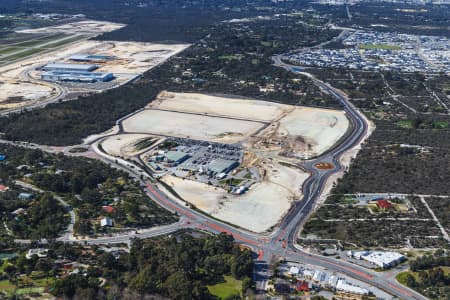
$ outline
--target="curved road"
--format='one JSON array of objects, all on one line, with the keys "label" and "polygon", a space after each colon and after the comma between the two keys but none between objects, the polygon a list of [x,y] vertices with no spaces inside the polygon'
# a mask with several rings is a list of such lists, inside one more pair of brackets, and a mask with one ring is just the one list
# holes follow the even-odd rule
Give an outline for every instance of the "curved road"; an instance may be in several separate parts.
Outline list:
[{"label": "curved road", "polygon": [[[375,272],[347,262],[331,258],[314,255],[304,251],[296,245],[296,239],[300,230],[315,206],[323,191],[325,185],[330,176],[344,169],[339,160],[343,153],[359,144],[368,132],[368,121],[348,100],[347,96],[342,92],[319,80],[307,73],[303,73],[298,67],[286,64],[281,61],[281,57],[276,56],[274,59],[275,65],[308,76],[317,86],[337,99],[346,113],[352,126],[345,139],[337,146],[323,155],[301,165],[312,174],[303,185],[304,198],[300,201],[295,202],[289,213],[285,216],[276,229],[271,234],[257,234],[241,228],[237,228],[192,209],[185,204],[170,197],[149,180],[144,170],[132,163],[109,156],[98,149],[98,139],[91,146],[98,156],[112,165],[125,170],[143,185],[147,194],[160,205],[182,216],[181,228],[192,228],[214,233],[225,232],[233,235],[237,242],[250,247],[259,255],[258,259],[267,262],[275,258],[282,258],[292,261],[297,261],[319,266],[348,275],[385,291],[401,299],[414,299],[423,300],[427,299],[416,292],[390,279],[384,278],[382,273]],[[313,167],[316,162],[331,162],[335,167],[330,170],[319,170]],[[114,242],[113,238],[104,242]],[[122,119],[118,123],[120,129]]]},{"label": "curved road", "polygon": [[[352,125],[350,130],[340,144],[321,156],[300,165],[312,174],[305,182],[303,186],[304,199],[295,202],[293,206],[274,231],[269,234],[259,234],[240,228],[234,227],[190,208],[187,204],[167,196],[167,192],[159,189],[150,175],[146,173],[144,169],[131,162],[107,155],[99,149],[98,144],[101,138],[97,139],[89,145],[90,149],[85,153],[69,153],[70,147],[53,147],[22,143],[18,145],[33,148],[39,148],[45,151],[56,152],[62,152],[68,155],[79,155],[102,160],[114,167],[124,170],[140,183],[149,197],[163,207],[180,215],[180,221],[170,225],[133,233],[96,239],[70,240],[70,242],[79,242],[88,244],[129,242],[135,238],[144,238],[171,233],[179,229],[190,228],[215,233],[225,232],[232,235],[238,243],[245,245],[253,249],[258,255],[259,263],[266,264],[273,259],[283,259],[305,263],[322,267],[344,274],[367,283],[401,299],[410,299],[423,300],[428,299],[418,293],[394,281],[383,273],[373,271],[341,260],[310,254],[295,244],[299,232],[317,203],[330,176],[344,169],[339,160],[343,153],[358,145],[368,132],[368,121],[348,100],[347,96],[342,92],[319,80],[307,73],[303,73],[300,68],[283,63],[280,56],[274,56],[275,65],[309,77],[317,86],[337,99],[346,113]],[[316,162],[329,162],[333,164],[334,168],[330,170],[319,170],[313,167]],[[259,278],[267,276],[264,266],[262,272],[258,272]],[[123,118],[118,123],[119,129]]]}]

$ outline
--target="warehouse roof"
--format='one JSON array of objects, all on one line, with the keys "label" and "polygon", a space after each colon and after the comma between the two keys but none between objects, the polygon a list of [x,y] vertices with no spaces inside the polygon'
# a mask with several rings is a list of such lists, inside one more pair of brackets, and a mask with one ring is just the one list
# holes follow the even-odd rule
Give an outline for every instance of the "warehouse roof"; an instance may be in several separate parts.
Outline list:
[{"label": "warehouse roof", "polygon": [[69,77],[70,76],[75,78],[80,77],[87,77],[96,78],[112,76],[114,75],[111,73],[88,72],[84,71],[60,71],[56,70],[54,71],[47,71],[42,73],[42,75],[55,76],[65,76]]},{"label": "warehouse roof", "polygon": [[168,161],[176,161],[174,162],[181,160],[186,157],[188,156],[188,154],[184,152],[178,151],[168,151],[165,155]]},{"label": "warehouse roof", "polygon": [[365,295],[369,294],[369,291],[367,289],[354,285],[352,285],[346,282],[345,279],[339,279],[337,283],[336,288],[337,291],[342,291],[357,294],[361,295]]},{"label": "warehouse roof", "polygon": [[229,171],[233,168],[238,165],[238,162],[234,160],[230,160],[222,159],[218,158],[220,159],[216,159],[210,162],[208,166],[209,170],[216,173],[228,172]]},{"label": "warehouse roof", "polygon": [[368,255],[363,255],[362,258],[368,261],[381,267],[397,263],[399,261],[404,259],[405,258],[402,254],[395,252],[384,252],[374,251],[367,254]]},{"label": "warehouse roof", "polygon": [[45,65],[43,69],[66,69],[84,71],[89,71],[98,68],[98,66],[93,64],[76,64],[56,63],[51,63],[46,65]]}]

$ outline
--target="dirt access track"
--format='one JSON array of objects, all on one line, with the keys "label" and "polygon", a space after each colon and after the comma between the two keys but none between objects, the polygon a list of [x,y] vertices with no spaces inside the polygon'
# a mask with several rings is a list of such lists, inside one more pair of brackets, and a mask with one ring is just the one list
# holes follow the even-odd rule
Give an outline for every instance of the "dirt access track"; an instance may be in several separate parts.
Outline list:
[{"label": "dirt access track", "polygon": [[334,146],[347,131],[349,122],[343,111],[293,106],[258,100],[237,98],[230,96],[217,96],[189,93],[175,93],[164,91],[144,109],[122,121],[123,131],[120,135],[109,137],[102,144],[105,151],[114,156],[134,153],[132,146],[148,134],[158,138],[177,137],[224,143],[240,143],[244,150],[244,158],[236,172],[246,168],[257,168],[259,180],[250,187],[249,191],[242,195],[231,194],[221,188],[188,179],[179,178],[172,175],[166,175],[160,179],[172,188],[181,198],[214,217],[256,232],[264,232],[275,226],[289,209],[294,201],[301,201],[303,182],[310,176],[296,165],[301,157],[308,157],[319,155]]}]

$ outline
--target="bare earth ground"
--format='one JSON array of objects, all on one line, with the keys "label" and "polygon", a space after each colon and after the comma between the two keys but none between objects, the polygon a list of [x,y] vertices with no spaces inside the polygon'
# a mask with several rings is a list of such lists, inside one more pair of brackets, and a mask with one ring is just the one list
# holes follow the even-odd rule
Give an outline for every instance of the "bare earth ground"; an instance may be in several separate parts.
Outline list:
[{"label": "bare earth ground", "polygon": [[122,134],[118,135],[115,135],[111,137],[105,139],[101,144],[104,151],[111,155],[115,156],[128,157],[133,155],[137,153],[137,152],[134,146],[136,143],[143,139],[150,137],[149,135],[141,134]]},{"label": "bare earth ground", "polygon": [[[237,125],[240,120],[222,124],[210,116],[219,116],[243,119],[250,121],[256,120],[271,122],[273,126],[259,134],[258,137],[264,138],[268,131],[275,129],[272,137],[282,139],[289,137],[294,139],[301,136],[304,145],[309,144],[308,148],[309,156],[319,155],[334,145],[345,133],[349,125],[348,119],[342,111],[285,105],[263,101],[220,97],[190,93],[173,93],[165,91],[159,94],[157,99],[149,104],[147,108],[168,110],[172,112],[157,112],[153,110],[147,110],[137,114],[124,122],[125,127],[128,132],[140,132],[187,137],[224,142],[243,141],[248,135],[245,131],[250,130],[251,126],[246,128]],[[223,135],[231,136],[241,135],[242,138],[224,139]],[[165,121],[164,126],[158,127],[159,123]],[[178,126],[189,126],[182,129]],[[185,114],[181,112],[186,112],[194,114]]]},{"label": "bare earth ground", "polygon": [[157,134],[167,136],[186,137],[201,140],[205,140],[226,143],[234,143],[242,140],[263,126],[263,124],[257,122],[241,120],[236,120],[219,117],[214,117],[182,113],[169,111],[153,110],[145,110],[127,119],[123,122],[124,130],[131,133],[142,133]]},{"label": "bare earth ground", "polygon": [[[242,195],[229,194],[224,189],[197,182],[168,175],[161,179],[171,186],[186,201],[191,203],[201,210],[215,217],[256,232],[263,232],[276,225],[294,202],[302,198],[302,184],[310,175],[297,167],[280,164],[281,160],[292,164],[298,162],[298,158],[284,154],[292,152],[304,152],[306,147],[310,155],[318,155],[333,146],[345,133],[350,123],[342,111],[284,105],[261,101],[196,94],[187,94],[162,92],[146,109],[124,120],[122,124],[125,132],[136,134],[154,134],[168,136],[174,136],[227,143],[238,142],[242,144],[245,154],[240,166],[258,168],[260,180],[251,186],[248,192]],[[119,154],[127,143],[120,134],[121,141],[117,143],[109,137],[107,148],[110,154]]]},{"label": "bare earth ground", "polygon": [[114,125],[113,127],[101,133],[90,135],[83,139],[83,143],[85,144],[89,144],[94,142],[106,136],[115,135],[113,134],[118,134],[120,130],[118,125]]},{"label": "bare earth ground", "polygon": [[271,121],[278,117],[283,113],[289,110],[289,106],[265,101],[260,101],[249,99],[242,99],[226,97],[220,97],[202,94],[190,93],[175,93],[164,91],[158,96],[157,100],[150,103],[149,107],[162,109],[212,115],[226,116],[266,122]]},{"label": "bare earth ground", "polygon": [[349,123],[343,111],[303,107],[299,107],[285,117],[280,120],[280,126],[278,130],[278,136],[300,136],[304,139],[312,146],[309,151],[311,156],[319,155],[334,145],[345,133],[349,125]]},{"label": "bare earth ground", "polygon": [[29,101],[33,101],[48,97],[54,92],[54,88],[49,85],[45,84],[34,84],[21,81],[17,81],[1,82],[0,78],[0,103],[3,102],[0,107],[10,108],[17,106],[18,103],[25,103]]},{"label": "bare earth ground", "polygon": [[126,73],[139,74],[144,72],[163,62],[172,56],[186,49],[190,45],[186,44],[174,44],[170,45],[166,44],[147,43],[135,42],[121,42],[112,41],[99,43],[87,53],[92,54],[99,54],[103,55],[114,56],[118,58],[117,60],[113,60],[108,63],[101,63],[98,72]]},{"label": "bare earth ground", "polygon": [[276,164],[265,180],[252,186],[246,194],[240,196],[229,194],[223,189],[190,180],[186,180],[169,175],[162,178],[162,180],[174,188],[175,191],[186,201],[191,203],[201,210],[215,217],[255,232],[263,232],[275,225],[290,208],[293,200],[298,200],[301,194],[300,190],[303,182],[308,178],[309,174]]}]

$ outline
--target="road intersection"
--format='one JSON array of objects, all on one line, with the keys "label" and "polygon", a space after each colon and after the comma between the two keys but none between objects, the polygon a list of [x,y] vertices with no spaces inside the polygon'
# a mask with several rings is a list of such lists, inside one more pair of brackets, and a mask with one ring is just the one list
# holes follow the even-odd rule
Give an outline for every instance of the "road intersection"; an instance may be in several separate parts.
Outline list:
[{"label": "road intersection", "polygon": [[[352,125],[351,129],[341,143],[323,155],[309,161],[301,163],[301,167],[312,174],[305,182],[303,186],[303,199],[294,203],[292,208],[275,229],[270,234],[260,234],[248,231],[222,222],[191,208],[188,204],[184,204],[171,198],[151,181],[142,176],[143,169],[127,161],[122,161],[121,165],[117,159],[105,158],[105,154],[96,147],[93,147],[94,151],[108,161],[112,165],[123,169],[140,181],[149,197],[162,206],[180,215],[185,222],[179,228],[190,228],[215,233],[224,232],[233,235],[236,242],[252,248],[258,255],[257,285],[261,288],[265,287],[267,278],[268,263],[274,259],[284,259],[290,261],[302,262],[318,266],[342,273],[381,289],[401,299],[427,299],[414,291],[405,287],[394,281],[385,279],[382,274],[343,261],[311,254],[303,250],[295,243],[300,230],[314,209],[323,191],[328,179],[334,174],[343,170],[340,160],[343,154],[358,145],[368,135],[368,119],[357,110],[350,102],[344,93],[317,79],[307,73],[301,73],[308,76],[317,86],[337,99],[346,113]],[[302,72],[296,67],[282,63],[280,57],[274,57],[275,65],[294,72]],[[331,169],[321,170],[314,167],[317,162],[328,162],[335,167]]]},{"label": "road intersection", "polygon": [[[331,95],[339,102],[351,123],[351,128],[337,146],[320,156],[298,164],[312,175],[303,183],[303,200],[295,202],[290,210],[271,233],[263,234],[258,234],[223,222],[194,209],[188,204],[169,197],[167,192],[157,185],[155,180],[146,172],[144,167],[132,162],[107,155],[98,146],[99,140],[107,136],[101,136],[88,144],[69,147],[54,147],[23,143],[7,142],[9,143],[56,153],[61,152],[67,155],[82,156],[101,160],[116,168],[123,170],[140,183],[147,195],[154,201],[170,211],[177,213],[181,217],[178,222],[170,225],[118,235],[84,239],[68,238],[66,234],[62,241],[89,244],[102,244],[129,243],[136,238],[145,238],[168,234],[183,229],[195,229],[215,234],[223,232],[233,235],[236,242],[252,249],[258,256],[255,270],[256,275],[257,288],[264,289],[268,278],[268,265],[271,261],[281,259],[313,265],[347,275],[373,286],[401,299],[412,299],[423,300],[427,299],[418,293],[403,286],[382,273],[372,271],[350,263],[332,258],[316,255],[309,253],[297,245],[296,240],[304,224],[316,206],[331,176],[343,171],[344,167],[341,163],[343,154],[359,145],[368,135],[368,119],[353,106],[344,93],[319,80],[297,67],[283,63],[281,56],[274,56],[274,64],[292,72],[300,73],[310,78],[312,82],[325,92]],[[315,168],[315,164],[322,162],[329,163],[332,168],[326,169]],[[80,153],[70,152],[75,147],[86,147],[88,151]],[[116,123],[120,129],[123,118]]]}]

